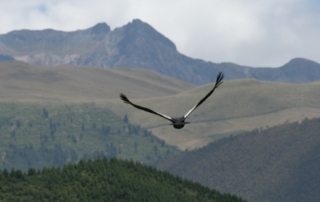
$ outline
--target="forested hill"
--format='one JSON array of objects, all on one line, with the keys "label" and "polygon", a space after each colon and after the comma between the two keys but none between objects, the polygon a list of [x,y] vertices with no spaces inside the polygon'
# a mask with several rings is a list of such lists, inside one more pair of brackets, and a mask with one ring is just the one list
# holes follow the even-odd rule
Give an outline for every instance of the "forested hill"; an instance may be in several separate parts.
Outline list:
[{"label": "forested hill", "polygon": [[108,109],[91,104],[68,104],[62,105],[49,104],[45,105],[39,104],[0,103],[0,169],[16,169],[25,170],[29,168],[38,168],[54,166],[62,166],[65,164],[78,161],[82,159],[89,159],[103,156],[107,158],[115,157],[134,160],[148,164],[152,164],[160,159],[164,158],[169,155],[179,152],[176,148],[168,145],[163,141],[153,136],[150,132],[130,123],[126,118],[122,119],[117,116]]},{"label": "forested hill", "polygon": [[173,176],[167,173],[158,171],[152,168],[136,163],[113,159],[111,160],[81,161],[76,165],[68,165],[60,169],[56,168],[46,169],[39,171],[31,169],[25,174],[20,171],[13,171],[9,172],[5,171],[0,172],[0,201],[110,201],[114,202],[121,201],[163,201],[168,202],[181,201],[185,202],[192,201],[196,201],[239,202],[243,200],[228,194],[222,194],[204,187],[198,184],[192,183]]},{"label": "forested hill", "polygon": [[320,168],[320,118],[305,121],[298,123],[290,123],[262,130],[255,130],[251,132],[247,132],[240,135],[223,139],[198,150],[193,151],[186,153],[162,163],[162,167],[174,174],[190,180],[195,181],[212,188],[224,192],[236,194],[250,201],[267,202],[298,202],[302,201],[315,202],[320,201],[320,176],[319,172]]}]

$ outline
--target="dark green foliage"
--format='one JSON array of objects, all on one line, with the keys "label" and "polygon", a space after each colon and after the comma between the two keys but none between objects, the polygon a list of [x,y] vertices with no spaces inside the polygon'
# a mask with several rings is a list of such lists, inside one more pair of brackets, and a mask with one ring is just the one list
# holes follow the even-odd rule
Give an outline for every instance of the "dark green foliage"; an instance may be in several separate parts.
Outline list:
[{"label": "dark green foliage", "polygon": [[198,184],[189,182],[172,176],[167,173],[158,171],[150,167],[146,167],[141,164],[137,163],[112,159],[110,160],[103,159],[92,161],[81,161],[77,164],[70,164],[62,168],[58,168],[44,169],[40,171],[30,170],[25,174],[20,171],[11,171],[8,175],[7,171],[0,172],[0,201],[110,201],[114,202],[121,201],[126,202],[135,201],[139,202],[144,201],[162,201],[166,202],[183,201],[183,202],[194,201],[239,202],[243,200],[228,194],[222,194],[204,187]]},{"label": "dark green foliage", "polygon": [[0,108],[0,169],[9,169],[13,168],[17,169],[40,168],[47,166],[61,166],[69,162],[73,162],[82,159],[87,159],[101,157],[116,157],[135,160],[148,164],[152,164],[167,156],[179,152],[174,147],[166,145],[163,141],[155,137],[149,132],[137,126],[130,124],[128,120],[124,120],[113,113],[108,109],[89,104],[51,105],[40,106],[28,104],[7,104],[1,103]]}]

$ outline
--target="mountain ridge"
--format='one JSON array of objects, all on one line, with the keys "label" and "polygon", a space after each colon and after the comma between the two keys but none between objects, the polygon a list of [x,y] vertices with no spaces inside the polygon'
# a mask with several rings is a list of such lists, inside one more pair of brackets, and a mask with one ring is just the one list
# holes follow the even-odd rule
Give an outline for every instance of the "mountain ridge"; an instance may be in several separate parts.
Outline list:
[{"label": "mountain ridge", "polygon": [[[102,68],[117,68],[121,67],[132,68],[142,68],[154,71],[199,85],[211,82],[214,75],[221,71],[225,73],[227,79],[252,78],[263,80],[274,81],[295,82],[299,83],[320,80],[320,64],[306,59],[299,58],[297,64],[297,59],[292,60],[278,68],[269,68],[271,67],[257,68],[240,65],[231,62],[215,63],[189,57],[179,52],[173,42],[150,25],[138,19],[134,20],[122,26],[112,30],[106,23],[99,23],[86,29],[72,31],[68,32],[49,29],[41,30],[22,30],[9,32],[5,34],[0,34],[0,53],[10,55],[16,59],[39,65],[55,66],[65,64],[72,64],[82,66],[98,66]],[[302,71],[300,67],[307,68],[312,67],[309,73]],[[311,70],[317,72],[312,74]]]}]

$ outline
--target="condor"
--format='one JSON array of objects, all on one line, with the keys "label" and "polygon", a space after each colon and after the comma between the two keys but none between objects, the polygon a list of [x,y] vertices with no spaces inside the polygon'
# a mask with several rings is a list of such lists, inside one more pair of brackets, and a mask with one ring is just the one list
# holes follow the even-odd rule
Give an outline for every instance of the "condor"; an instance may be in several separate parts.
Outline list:
[{"label": "condor", "polygon": [[175,129],[180,129],[184,127],[185,125],[186,124],[191,123],[186,121],[187,117],[199,106],[223,83],[223,80],[224,76],[222,72],[220,72],[217,77],[216,80],[215,84],[211,90],[194,106],[183,116],[182,117],[174,118],[169,116],[155,111],[145,107],[135,104],[129,100],[127,96],[121,93],[120,96],[121,100],[125,101],[123,102],[131,105],[134,107],[147,112],[157,115],[171,122],[171,126],[172,124]]}]

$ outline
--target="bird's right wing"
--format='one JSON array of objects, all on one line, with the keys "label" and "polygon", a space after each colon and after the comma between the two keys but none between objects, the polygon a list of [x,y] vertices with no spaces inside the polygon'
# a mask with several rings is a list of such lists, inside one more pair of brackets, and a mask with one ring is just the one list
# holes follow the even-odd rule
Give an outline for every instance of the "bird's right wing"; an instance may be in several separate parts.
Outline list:
[{"label": "bird's right wing", "polygon": [[168,120],[172,122],[173,121],[171,117],[167,115],[157,112],[145,107],[138,105],[135,104],[130,101],[126,95],[122,94],[120,94],[120,96],[121,100],[125,101],[123,102],[131,105],[134,107],[147,112],[157,115]]},{"label": "bird's right wing", "polygon": [[223,80],[224,76],[222,72],[220,72],[217,77],[216,80],[214,87],[203,97],[200,101],[187,112],[184,116],[185,119],[200,105],[215,91],[215,89],[219,87],[223,82]]}]

